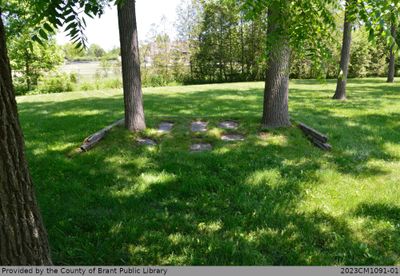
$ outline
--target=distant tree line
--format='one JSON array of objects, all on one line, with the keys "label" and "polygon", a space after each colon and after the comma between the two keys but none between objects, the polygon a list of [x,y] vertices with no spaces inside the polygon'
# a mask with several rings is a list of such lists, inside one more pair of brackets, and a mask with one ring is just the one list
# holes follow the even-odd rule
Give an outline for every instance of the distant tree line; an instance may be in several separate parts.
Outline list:
[{"label": "distant tree line", "polygon": [[[177,19],[175,23],[177,38],[171,38],[166,31],[164,17],[158,25],[154,25],[147,39],[140,42],[140,58],[142,82],[143,86],[161,86],[173,84],[186,84],[249,81],[264,81],[267,68],[267,14],[250,17],[245,12],[240,1],[210,0],[183,0],[177,9]],[[107,51],[99,45],[92,44],[85,48],[78,48],[72,42],[61,46],[56,45],[54,37],[50,36],[40,44],[33,42],[27,43],[36,31],[30,25],[24,25],[19,21],[13,22],[11,18],[6,27],[9,48],[9,53],[16,87],[19,94],[35,89],[40,81],[46,82],[43,92],[57,91],[70,91],[74,85],[75,76],[64,76],[60,74],[53,74],[56,79],[48,79],[48,72],[56,72],[58,67],[65,62],[81,62],[100,61],[103,71],[112,70],[110,61],[120,59],[120,47]],[[355,78],[382,76],[387,76],[390,57],[390,44],[379,35],[372,41],[365,25],[357,21],[351,25],[353,30],[350,59],[348,67],[348,77]],[[290,77],[298,79],[325,78],[337,78],[341,53],[344,14],[344,10],[336,13],[336,28],[332,35],[319,43],[327,46],[326,54],[316,61],[311,55],[293,49],[290,58]],[[105,87],[98,84],[91,84],[86,81],[82,86],[75,89],[88,89]],[[400,73],[400,59],[396,59],[394,72],[396,76]],[[119,77],[113,81],[113,87],[120,88],[121,81]],[[400,31],[396,37],[400,41]],[[41,79],[46,75],[47,79]]]},{"label": "distant tree line", "polygon": [[[198,1],[190,0],[184,0],[178,9],[177,29],[179,41],[183,44],[187,44],[189,64],[184,73],[183,82],[188,83],[247,81],[265,81],[266,66],[267,15],[249,18],[244,14],[239,2],[235,1],[213,0]],[[360,77],[386,76],[390,47],[386,41],[379,37],[372,41],[369,37],[369,33],[362,24],[353,24],[353,38],[351,48],[351,57],[349,67],[349,77],[353,78]],[[316,64],[311,58],[303,53],[292,51],[290,74],[291,78],[337,78],[342,43],[341,39],[343,31],[342,24],[344,12],[337,14],[336,22],[337,27],[332,40],[319,42],[328,46],[328,54]],[[400,64],[397,59],[396,66],[396,75],[400,73]]]},{"label": "distant tree line", "polygon": [[91,44],[88,48],[77,48],[73,43],[67,43],[62,46],[62,50],[64,55],[65,60],[72,62],[77,61],[87,61],[110,60],[115,60],[119,58],[120,54],[120,48],[116,47],[108,51],[104,49],[99,45],[95,44]]},{"label": "distant tree line", "polygon": [[[142,41],[140,47],[142,78],[144,86],[160,86],[175,83],[189,84],[206,83],[248,81],[265,81],[267,53],[267,15],[249,18],[244,12],[240,2],[236,1],[212,0],[197,1],[193,0],[183,0],[177,9],[177,20],[175,24],[177,35],[177,39],[173,39],[164,31],[162,19],[159,25],[155,25],[146,41]],[[390,52],[390,45],[380,35],[371,40],[368,29],[362,24],[358,22],[352,26],[353,32],[348,77],[352,78],[375,77],[382,77],[387,75]],[[324,41],[319,42],[327,47],[325,55],[316,61],[312,56],[294,49],[291,55],[290,77],[298,79],[337,78],[338,74],[342,43],[344,11],[340,11],[336,16],[336,28],[331,36]],[[400,74],[400,61],[397,59],[395,66],[396,75]]]}]

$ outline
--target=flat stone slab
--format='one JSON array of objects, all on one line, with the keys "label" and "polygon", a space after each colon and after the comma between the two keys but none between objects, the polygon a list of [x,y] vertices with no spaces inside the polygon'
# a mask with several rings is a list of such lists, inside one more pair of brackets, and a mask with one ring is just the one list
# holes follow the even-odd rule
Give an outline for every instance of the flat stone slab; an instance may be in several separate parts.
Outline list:
[{"label": "flat stone slab", "polygon": [[229,142],[236,141],[241,141],[245,140],[245,137],[243,135],[237,134],[226,134],[221,136],[221,140]]},{"label": "flat stone slab", "polygon": [[155,146],[158,144],[155,141],[149,138],[139,138],[135,140],[137,141],[139,145],[148,146]]},{"label": "flat stone slab", "polygon": [[162,133],[166,133],[171,132],[172,128],[174,125],[174,123],[170,122],[163,122],[159,124],[158,132]]},{"label": "flat stone slab", "polygon": [[239,123],[234,121],[222,121],[224,122],[220,122],[218,126],[221,128],[226,129],[237,129],[239,125]]},{"label": "flat stone slab", "polygon": [[191,123],[191,131],[194,132],[206,132],[207,130],[207,128],[208,122],[198,121],[196,121]]},{"label": "flat stone slab", "polygon": [[195,144],[192,144],[190,147],[190,151],[195,152],[199,152],[208,151],[212,150],[212,145],[208,143],[199,143]]}]

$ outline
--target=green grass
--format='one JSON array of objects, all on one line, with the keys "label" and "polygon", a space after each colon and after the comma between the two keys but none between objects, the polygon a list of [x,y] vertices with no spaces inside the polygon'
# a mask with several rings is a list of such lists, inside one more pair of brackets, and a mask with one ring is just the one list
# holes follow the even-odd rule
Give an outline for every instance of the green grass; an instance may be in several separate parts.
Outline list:
[{"label": "green grass", "polygon": [[[290,108],[293,119],[303,122],[329,135],[333,148],[332,152],[324,152],[312,146],[297,128],[270,131],[267,137],[259,138],[263,83],[242,83],[145,89],[145,102],[148,130],[140,135],[154,137],[160,145],[153,148],[140,147],[135,142],[135,136],[120,128],[112,131],[103,142],[90,152],[70,158],[68,154],[87,136],[123,116],[123,104],[120,90],[41,95],[18,98],[20,115],[26,141],[28,159],[56,264],[171,265],[387,265],[400,265],[400,85],[386,84],[383,79],[350,80],[347,101],[341,102],[330,100],[335,87],[333,80],[326,83],[308,80],[291,81]],[[247,136],[246,142],[226,143],[218,140],[222,132],[216,125],[223,119],[235,119],[241,122],[239,132]],[[203,118],[209,122],[209,131],[203,135],[193,135],[189,130],[190,121]],[[211,141],[215,149],[206,153],[189,153],[191,141]],[[176,123],[172,133],[160,136],[155,130],[159,122],[171,119]]]}]

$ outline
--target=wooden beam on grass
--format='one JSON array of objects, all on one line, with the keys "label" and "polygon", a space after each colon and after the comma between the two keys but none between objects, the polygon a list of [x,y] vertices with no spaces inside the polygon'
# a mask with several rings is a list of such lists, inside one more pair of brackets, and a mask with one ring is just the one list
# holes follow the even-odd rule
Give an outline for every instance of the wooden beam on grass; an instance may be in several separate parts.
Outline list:
[{"label": "wooden beam on grass", "polygon": [[333,147],[331,145],[326,142],[328,142],[328,138],[327,136],[308,126],[303,123],[300,122],[298,125],[299,127],[310,141],[317,147],[321,149],[326,151],[330,151]]},{"label": "wooden beam on grass", "polygon": [[92,148],[104,138],[108,131],[109,132],[114,127],[123,125],[125,121],[125,119],[121,119],[117,121],[108,126],[89,136],[84,140],[83,144],[79,147],[77,151],[84,152],[88,151]]}]

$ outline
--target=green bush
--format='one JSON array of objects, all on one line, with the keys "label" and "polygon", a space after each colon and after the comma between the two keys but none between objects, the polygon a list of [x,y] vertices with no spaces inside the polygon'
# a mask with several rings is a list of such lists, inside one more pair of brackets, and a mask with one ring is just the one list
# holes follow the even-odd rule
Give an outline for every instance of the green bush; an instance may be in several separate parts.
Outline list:
[{"label": "green bush", "polygon": [[86,81],[86,82],[81,83],[79,87],[79,90],[87,91],[94,90],[96,89],[95,85],[92,83]]},{"label": "green bush", "polygon": [[165,86],[169,83],[168,82],[162,75],[153,74],[149,74],[151,75],[147,75],[142,81],[142,85],[145,87],[156,87]]},{"label": "green bush", "polygon": [[47,77],[49,76],[43,76],[39,78],[38,85],[34,92],[39,93],[53,93],[66,92],[73,91],[74,86],[72,81],[70,75],[64,73],[62,74],[57,74],[53,76]]},{"label": "green bush", "polygon": [[78,73],[74,72],[72,72],[71,74],[70,72],[69,78],[72,83],[77,84],[78,82],[79,77]]},{"label": "green bush", "polygon": [[113,89],[117,89],[122,88],[122,80],[118,79],[109,79],[111,80],[106,80],[100,85],[104,88]]},{"label": "green bush", "polygon": [[14,76],[13,81],[13,82],[15,93],[18,96],[27,94],[29,91],[26,85],[25,80],[23,77],[18,77]]}]

